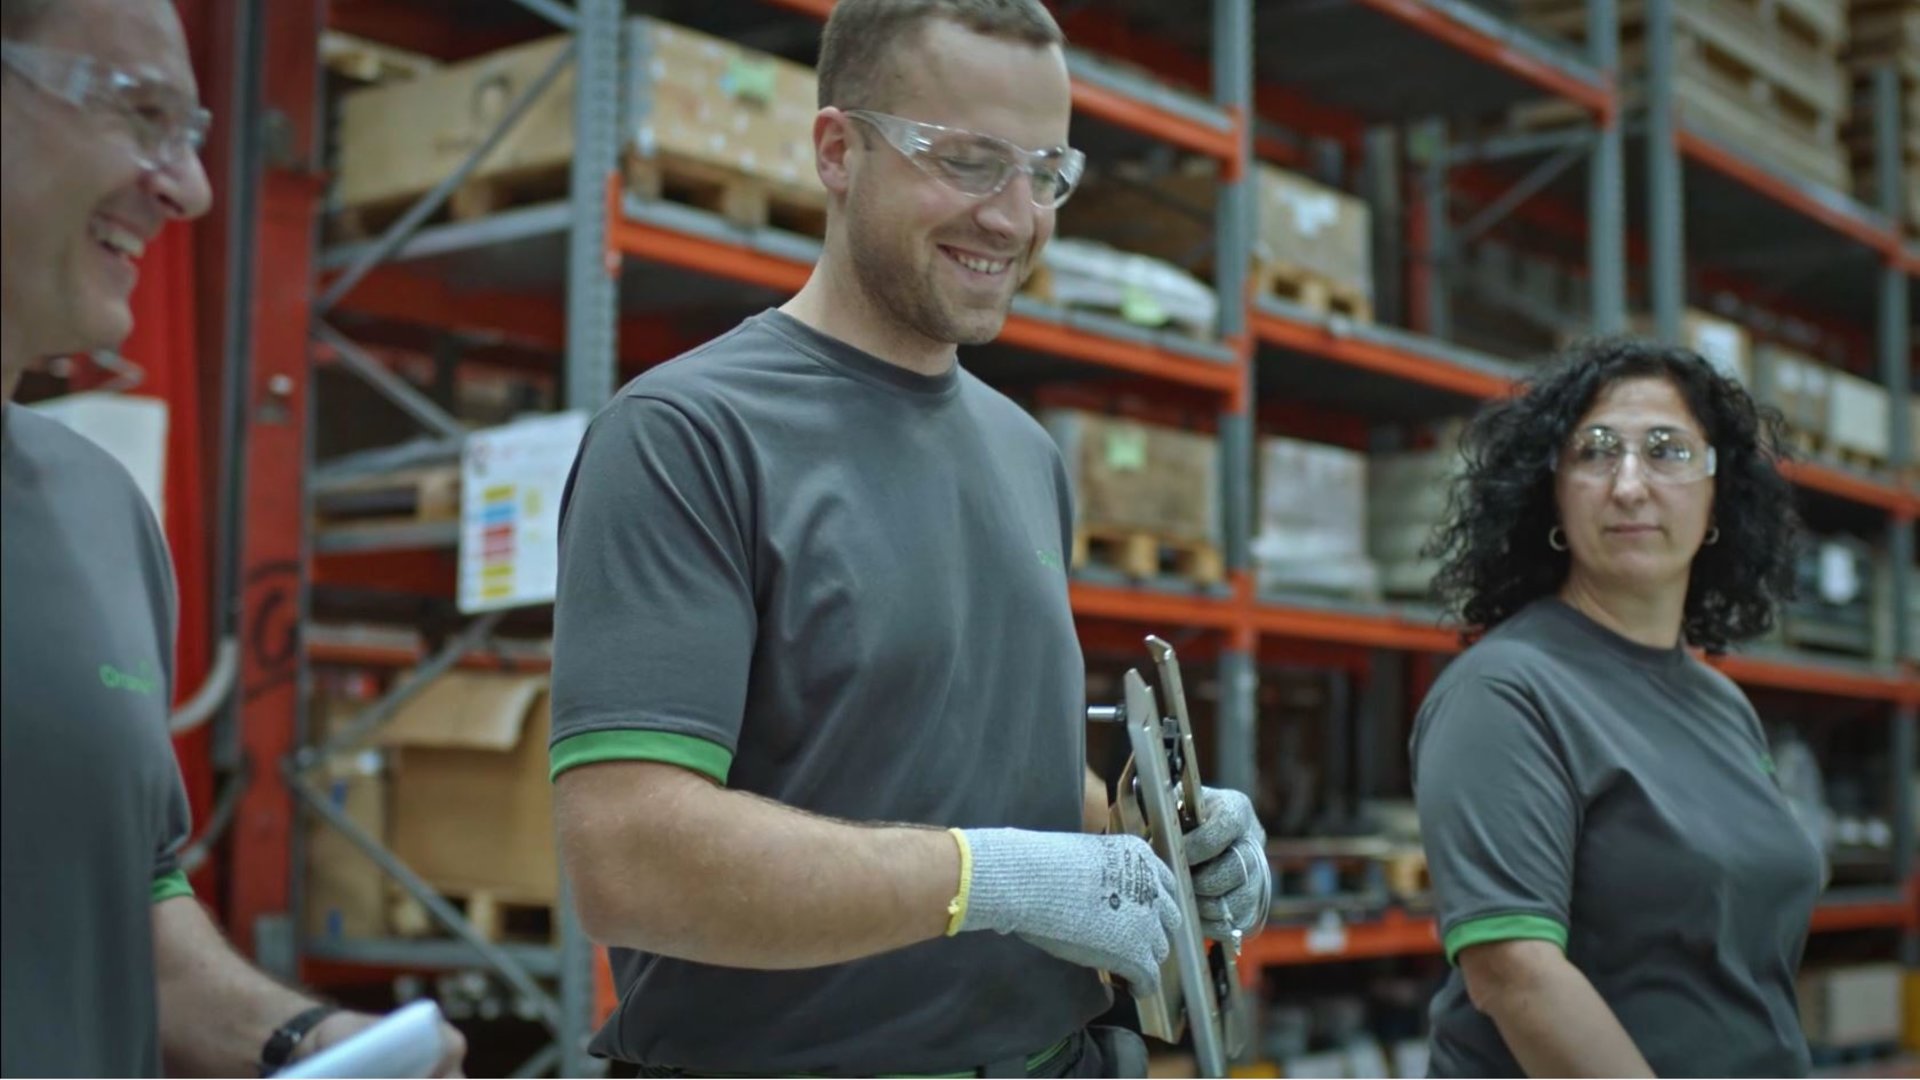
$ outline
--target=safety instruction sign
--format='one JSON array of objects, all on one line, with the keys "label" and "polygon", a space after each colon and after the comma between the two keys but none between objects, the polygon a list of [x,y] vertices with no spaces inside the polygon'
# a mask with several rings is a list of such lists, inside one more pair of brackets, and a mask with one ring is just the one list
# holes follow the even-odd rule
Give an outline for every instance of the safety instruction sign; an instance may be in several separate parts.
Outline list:
[{"label": "safety instruction sign", "polygon": [[459,608],[465,614],[551,603],[556,594],[559,513],[563,488],[587,426],[587,413],[576,411],[538,417],[468,434],[462,456],[462,523],[459,553]]}]

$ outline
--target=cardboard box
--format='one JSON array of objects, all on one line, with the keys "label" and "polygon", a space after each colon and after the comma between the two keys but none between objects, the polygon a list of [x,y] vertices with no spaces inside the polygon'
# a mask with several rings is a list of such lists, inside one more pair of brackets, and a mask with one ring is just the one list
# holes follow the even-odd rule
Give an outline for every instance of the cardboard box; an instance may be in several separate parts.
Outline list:
[{"label": "cardboard box", "polygon": [[435,888],[454,894],[488,893],[500,900],[527,904],[552,903],[557,895],[558,875],[548,755],[549,711],[546,676],[457,671],[439,677],[399,711],[377,739],[390,750],[389,842],[396,855]]},{"label": "cardboard box", "polygon": [[1259,589],[1300,589],[1372,597],[1378,594],[1378,572],[1366,549],[1367,458],[1362,452],[1284,437],[1262,439],[1257,481],[1260,492],[1260,515],[1252,547]]},{"label": "cardboard box", "polygon": [[[1196,158],[1167,174],[1156,176],[1134,163],[1122,163],[1105,176],[1093,175],[1060,213],[1061,235],[1090,237],[1164,260],[1209,280],[1213,277],[1214,227],[1220,181],[1214,163]],[[1256,231],[1252,251],[1256,262],[1295,268],[1373,298],[1370,207],[1362,200],[1293,172],[1261,163],[1254,171]]]},{"label": "cardboard box", "polygon": [[[388,880],[384,872],[331,824],[309,813],[306,838],[305,931],[310,940],[384,937],[388,929]],[[320,769],[317,779],[332,806],[343,811],[351,821],[383,844],[387,838],[386,755],[376,748],[337,754]],[[309,703],[309,724],[314,742],[321,741],[352,721],[368,703],[331,693],[316,693]]]},{"label": "cardboard box", "polygon": [[1369,463],[1368,522],[1370,531],[1388,525],[1409,524],[1428,526],[1444,518],[1454,478],[1464,469],[1465,463],[1454,448],[1374,454]]},{"label": "cardboard box", "polygon": [[1901,1037],[1903,968],[1895,962],[1853,965],[1803,972],[1797,981],[1801,1018],[1808,1040],[1817,1045],[1840,1048],[1895,1041]]},{"label": "cardboard box", "polygon": [[[1755,386],[1751,337],[1745,328],[1736,323],[1700,310],[1689,308],[1682,313],[1680,344],[1694,351],[1723,374],[1730,376],[1750,387]],[[1634,325],[1635,332],[1647,336],[1655,336],[1654,325],[1651,315],[1637,315]]]},{"label": "cardboard box", "polygon": [[1884,385],[1838,370],[1832,372],[1826,428],[1827,439],[1833,446],[1885,462],[1891,457],[1891,399]]},{"label": "cardboard box", "polygon": [[[817,81],[811,68],[644,16],[624,24],[623,103],[629,126],[620,136],[628,154],[650,161],[663,154],[727,169],[782,189],[823,194],[814,168],[812,138]],[[439,68],[407,81],[347,93],[340,103],[339,156],[334,200],[340,207],[387,206],[425,193],[450,174],[490,134],[520,92],[535,81],[570,39],[559,34]],[[564,177],[574,154],[574,68],[563,70],[470,177],[477,182],[506,182],[537,175]]]},{"label": "cardboard box", "polygon": [[[315,816],[310,821],[307,844],[306,931],[309,940],[367,939],[385,936],[388,929],[388,880],[384,872],[336,828]],[[328,802],[374,838],[384,840],[387,826],[387,778],[383,754],[376,749],[335,755],[321,770],[320,777]]]},{"label": "cardboard box", "polygon": [[1791,429],[1819,438],[1825,438],[1832,379],[1832,369],[1804,353],[1771,343],[1761,343],[1754,348],[1755,391],[1759,400],[1778,409]]},{"label": "cardboard box", "polygon": [[1218,542],[1218,441],[1213,436],[1080,410],[1048,409],[1039,418],[1060,447],[1073,485],[1075,523],[1080,528],[1122,529],[1152,534],[1164,540]]}]

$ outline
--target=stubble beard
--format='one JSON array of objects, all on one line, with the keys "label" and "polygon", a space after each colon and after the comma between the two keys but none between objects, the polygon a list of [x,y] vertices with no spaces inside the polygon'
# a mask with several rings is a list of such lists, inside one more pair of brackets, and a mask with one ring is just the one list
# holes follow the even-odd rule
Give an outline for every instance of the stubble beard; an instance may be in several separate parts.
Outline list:
[{"label": "stubble beard", "polygon": [[[901,328],[936,343],[972,346],[988,344],[999,336],[1011,305],[1011,293],[993,309],[956,309],[945,300],[935,282],[936,272],[930,260],[944,257],[934,250],[921,260],[895,246],[885,234],[885,225],[861,226],[856,224],[851,246],[856,279],[863,292],[872,299],[878,313],[893,320]],[[1024,274],[1024,265],[1017,264],[1008,268],[1008,275]]]}]

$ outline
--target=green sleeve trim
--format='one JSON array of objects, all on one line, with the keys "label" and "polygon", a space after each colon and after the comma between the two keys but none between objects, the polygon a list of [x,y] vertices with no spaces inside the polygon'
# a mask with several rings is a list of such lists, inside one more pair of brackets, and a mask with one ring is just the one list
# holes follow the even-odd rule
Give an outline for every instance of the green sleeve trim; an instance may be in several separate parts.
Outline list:
[{"label": "green sleeve trim", "polygon": [[590,732],[567,737],[554,744],[550,752],[550,780],[569,769],[593,763],[629,760],[654,761],[677,765],[705,775],[725,785],[733,755],[721,745],[699,737],[667,732],[628,730]]},{"label": "green sleeve trim", "polygon": [[1470,946],[1506,940],[1533,939],[1552,941],[1564,951],[1568,940],[1568,930],[1556,920],[1536,915],[1502,915],[1475,919],[1456,926],[1445,937],[1443,945],[1448,963],[1453,963],[1459,951]]},{"label": "green sleeve trim", "polygon": [[176,870],[153,880],[151,887],[151,902],[155,904],[177,897],[195,895],[184,871]]}]

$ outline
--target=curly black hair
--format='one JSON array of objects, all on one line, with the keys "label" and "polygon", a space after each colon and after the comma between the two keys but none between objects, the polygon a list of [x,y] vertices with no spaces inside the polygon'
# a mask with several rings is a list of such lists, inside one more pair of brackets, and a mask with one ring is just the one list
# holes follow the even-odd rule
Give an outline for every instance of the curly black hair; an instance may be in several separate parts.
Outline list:
[{"label": "curly black hair", "polygon": [[1465,467],[1452,483],[1446,515],[1427,550],[1443,563],[1433,583],[1434,593],[1463,624],[1463,642],[1473,640],[1535,600],[1560,589],[1570,569],[1570,553],[1551,549],[1547,534],[1559,522],[1551,457],[1605,387],[1632,378],[1661,377],[1674,384],[1717,452],[1713,517],[1720,531],[1718,543],[1703,547],[1694,558],[1682,625],[1686,641],[1711,653],[1723,652],[1729,643],[1757,638],[1772,629],[1776,604],[1793,596],[1800,525],[1791,484],[1781,472],[1783,423],[1779,411],[1759,406],[1738,382],[1721,374],[1692,350],[1629,337],[1607,337],[1576,343],[1510,395],[1483,408],[1459,439]]}]

